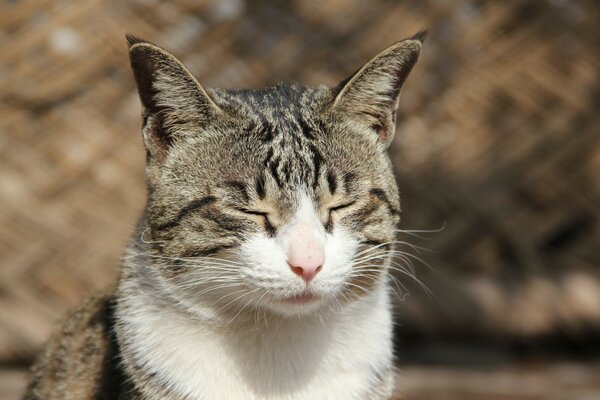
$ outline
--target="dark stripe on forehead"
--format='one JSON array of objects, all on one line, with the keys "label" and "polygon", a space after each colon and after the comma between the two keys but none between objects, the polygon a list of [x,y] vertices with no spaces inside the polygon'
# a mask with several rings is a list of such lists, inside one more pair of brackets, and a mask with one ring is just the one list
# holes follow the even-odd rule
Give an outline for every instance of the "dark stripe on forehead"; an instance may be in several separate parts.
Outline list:
[{"label": "dark stripe on forehead", "polygon": [[298,117],[297,121],[302,133],[307,139],[312,140],[314,139],[314,134],[313,136],[312,130],[308,125],[302,116],[298,116]]},{"label": "dark stripe on forehead", "polygon": [[180,210],[176,217],[172,220],[166,223],[160,225],[155,228],[158,230],[164,230],[172,228],[178,226],[182,220],[190,214],[198,210],[215,202],[216,198],[213,196],[206,196],[206,197],[192,201]]},{"label": "dark stripe on forehead", "polygon": [[335,194],[337,187],[337,181],[336,177],[332,171],[330,169],[327,174],[327,180],[329,191],[331,194]]},{"label": "dark stripe on forehead", "polygon": [[319,130],[322,134],[324,134],[328,132],[328,130],[325,124],[322,120],[318,119],[316,122],[317,125]]},{"label": "dark stripe on forehead", "polygon": [[273,127],[269,122],[265,121],[264,120],[262,125],[259,129],[259,134],[263,143],[267,143],[272,141],[274,139],[275,133]]},{"label": "dark stripe on forehead", "polygon": [[356,186],[357,176],[354,172],[348,172],[344,174],[343,179],[343,183],[345,192],[350,192],[354,190]]},{"label": "dark stripe on forehead", "polygon": [[265,158],[264,164],[266,165],[267,164],[271,161],[272,157],[273,157],[274,151],[273,147],[270,147]]},{"label": "dark stripe on forehead", "polygon": [[313,153],[313,165],[314,169],[313,188],[315,188],[318,186],[320,174],[321,174],[321,168],[324,161],[323,157],[319,151],[315,146],[311,146],[311,149]]},{"label": "dark stripe on forehead", "polygon": [[282,182],[277,170],[277,169],[279,165],[280,159],[279,157],[274,160],[271,161],[268,166],[271,173],[278,187],[282,188]]},{"label": "dark stripe on forehead", "polygon": [[291,179],[292,171],[292,167],[291,162],[288,161],[284,163],[282,168],[283,178],[284,180],[289,182]]},{"label": "dark stripe on forehead", "polygon": [[264,178],[262,174],[257,178],[256,177],[255,188],[256,192],[258,196],[261,200],[265,198],[266,194]]},{"label": "dark stripe on forehead", "polygon": [[392,214],[399,214],[399,212],[392,204],[387,197],[387,196],[383,190],[379,188],[374,188],[370,190],[370,193],[386,204],[389,210]]},{"label": "dark stripe on forehead", "polygon": [[225,183],[228,187],[229,187],[237,191],[241,195],[244,200],[245,201],[249,201],[249,196],[247,190],[247,185],[244,183],[240,181],[229,181]]}]

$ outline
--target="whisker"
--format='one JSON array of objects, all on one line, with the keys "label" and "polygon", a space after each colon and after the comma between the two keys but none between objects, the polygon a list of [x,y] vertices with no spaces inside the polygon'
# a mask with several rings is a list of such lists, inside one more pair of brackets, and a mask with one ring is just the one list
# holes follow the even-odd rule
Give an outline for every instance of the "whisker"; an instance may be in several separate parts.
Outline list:
[{"label": "whisker", "polygon": [[414,237],[416,237],[423,240],[431,240],[431,238],[426,237],[422,235],[419,234],[422,233],[438,233],[443,231],[447,228],[447,224],[445,220],[440,228],[432,229],[410,230],[399,229],[395,229],[395,232],[400,233],[404,233]]},{"label": "whisker", "polygon": [[[263,294],[257,301],[255,320],[255,327],[258,327],[258,319],[260,316],[260,312],[262,311],[264,312],[263,306],[267,303],[266,302],[262,305],[261,306],[261,302],[265,296],[270,292],[268,290],[263,293]],[[268,328],[268,324],[265,318],[265,324]]]},{"label": "whisker", "polygon": [[[228,303],[221,307],[217,310],[214,312],[217,314],[222,310],[225,308],[226,308],[233,303],[250,294],[254,292],[253,291],[249,292],[242,290],[239,291],[234,293],[245,292],[241,295],[230,301]],[[256,289],[254,289],[254,291],[258,290],[258,288]],[[219,302],[221,300],[220,298]]]},{"label": "whisker", "polygon": [[419,262],[433,271],[433,267],[423,259],[413,254],[404,251],[398,250],[388,250],[383,254],[375,255],[370,258],[360,258],[356,261],[355,261],[353,265],[359,265],[364,262],[369,261],[376,259],[382,259],[386,258],[391,255],[400,258],[405,257],[409,257]]},{"label": "whisker", "polygon": [[[225,326],[226,327],[230,325],[240,314],[240,313],[250,305],[250,302],[249,302],[245,304],[234,316]],[[247,293],[246,295],[249,295],[254,293],[260,289],[258,288],[255,289]]]},{"label": "whisker", "polygon": [[190,282],[186,282],[185,284],[177,284],[173,285],[175,288],[180,289],[186,289],[199,286],[203,284],[230,283],[240,283],[240,279],[215,279],[213,280],[198,280]]},{"label": "whisker", "polygon": [[432,252],[432,250],[405,241],[396,240],[382,243],[372,246],[355,254],[355,258],[357,256],[368,255],[368,253],[379,250],[382,251],[391,251],[393,250],[388,250],[383,247],[393,244],[399,244],[408,246],[416,250],[427,252]]},{"label": "whisker", "polygon": [[351,282],[345,282],[346,285],[348,285],[361,289],[364,293],[368,293],[371,291],[359,285],[355,284]]},{"label": "whisker", "polygon": [[[388,266],[388,269],[392,271],[396,271],[411,278],[413,280],[421,287],[430,298],[435,297],[434,293],[413,273],[407,271],[406,267],[400,264],[394,263],[395,265]],[[378,265],[367,265],[366,268],[359,269],[356,275],[350,275],[353,276],[360,276],[360,272],[373,271],[381,271],[381,269],[377,269]],[[406,292],[408,292],[407,288],[402,283],[398,282]],[[387,275],[391,277],[395,280],[397,279],[393,275],[389,274]]]},{"label": "whisker", "polygon": [[208,256],[181,257],[174,257],[163,255],[148,253],[135,252],[137,253],[129,254],[122,258],[127,259],[138,257],[147,257],[155,259],[161,259],[173,261],[181,261],[192,262],[196,261],[205,260],[213,262],[221,262],[230,265],[244,265],[244,263],[232,260]]},{"label": "whisker", "polygon": [[[154,265],[168,267],[174,266],[178,268],[186,268],[191,270],[201,268],[209,268],[212,270],[226,270],[237,271],[242,265],[220,262],[208,261],[210,262],[198,262],[194,260],[180,260],[172,258],[168,258],[163,260],[176,262],[178,264],[173,264],[169,262],[164,262],[154,263]],[[157,258],[161,260],[163,258]]]},{"label": "whisker", "polygon": [[379,259],[387,259],[391,256],[387,253],[381,253],[379,254],[373,255],[366,257],[362,257],[354,260],[354,264],[358,264],[369,261]]},{"label": "whisker", "polygon": [[[396,295],[400,297],[401,301],[403,301],[409,293],[408,289],[402,283],[398,278],[391,274],[386,274],[386,280],[391,281],[394,286],[392,289]],[[378,274],[382,272],[382,270],[377,268],[368,268],[364,269],[361,269],[359,273],[351,276],[354,277],[367,277],[369,278],[376,274],[370,274],[374,273]]]},{"label": "whisker", "polygon": [[146,227],[142,232],[140,236],[140,241],[145,244],[151,244],[166,243],[166,241],[148,241],[144,239],[144,235],[148,232],[148,227]]}]

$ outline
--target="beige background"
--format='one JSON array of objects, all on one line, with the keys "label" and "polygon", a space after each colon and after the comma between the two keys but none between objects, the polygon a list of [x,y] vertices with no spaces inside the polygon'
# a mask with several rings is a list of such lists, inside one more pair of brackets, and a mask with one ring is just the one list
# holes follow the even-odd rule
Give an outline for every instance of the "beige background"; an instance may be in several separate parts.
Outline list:
[{"label": "beige background", "polygon": [[[400,277],[411,294],[399,303],[400,340],[408,348],[414,339],[424,347],[448,339],[468,344],[474,337],[502,345],[553,338],[569,346],[594,336],[600,325],[600,233],[598,219],[600,212],[600,136],[598,110],[600,106],[600,6],[594,1],[373,1],[190,1],[6,0],[0,3],[0,369],[26,365],[61,317],[89,293],[109,286],[117,275],[119,258],[145,202],[143,175],[144,154],[139,133],[139,106],[128,64],[124,33],[130,32],[156,42],[180,57],[207,87],[257,87],[290,80],[305,84],[336,83],[386,46],[425,27],[431,30],[422,59],[402,92],[398,134],[391,151],[403,196],[403,230],[445,230],[426,234],[428,241],[403,233],[399,237],[434,251],[419,254],[432,268],[416,262],[417,277],[435,294],[431,298],[408,277]],[[443,350],[426,357],[436,359]]]}]

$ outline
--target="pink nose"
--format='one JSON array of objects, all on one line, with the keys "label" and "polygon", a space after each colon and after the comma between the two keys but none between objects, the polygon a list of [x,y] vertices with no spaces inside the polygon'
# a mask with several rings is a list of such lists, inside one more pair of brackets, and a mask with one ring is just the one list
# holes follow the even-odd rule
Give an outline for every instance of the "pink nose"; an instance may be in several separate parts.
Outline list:
[{"label": "pink nose", "polygon": [[304,257],[300,258],[292,258],[287,261],[291,269],[295,274],[299,276],[307,283],[308,283],[321,271],[322,267],[323,261],[322,257]]}]

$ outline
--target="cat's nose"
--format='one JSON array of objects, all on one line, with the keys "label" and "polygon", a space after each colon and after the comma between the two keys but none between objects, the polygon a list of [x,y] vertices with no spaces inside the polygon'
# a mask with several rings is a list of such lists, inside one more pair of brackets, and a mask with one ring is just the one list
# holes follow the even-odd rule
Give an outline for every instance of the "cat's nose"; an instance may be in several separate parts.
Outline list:
[{"label": "cat's nose", "polygon": [[311,282],[321,270],[324,262],[324,236],[320,229],[319,221],[314,218],[308,218],[306,217],[301,219],[292,226],[287,233],[287,261],[292,272],[301,278],[307,283]]},{"label": "cat's nose", "polygon": [[287,261],[293,273],[301,277],[307,284],[321,271],[324,260],[324,257],[322,245],[313,237],[305,236],[288,248]]},{"label": "cat's nose", "polygon": [[313,280],[314,277],[321,271],[323,263],[323,257],[319,255],[307,255],[309,256],[293,257],[288,257],[288,263],[293,273],[294,273],[303,279],[307,283]]}]

